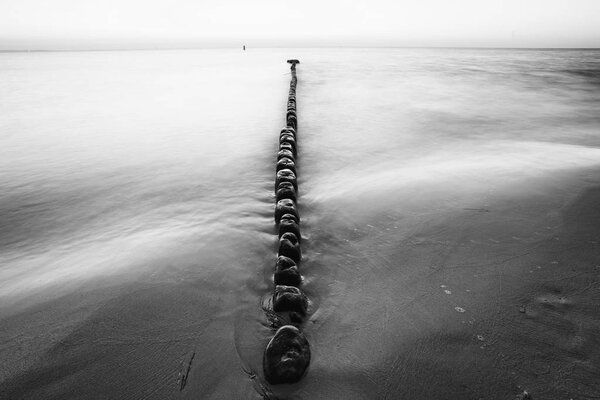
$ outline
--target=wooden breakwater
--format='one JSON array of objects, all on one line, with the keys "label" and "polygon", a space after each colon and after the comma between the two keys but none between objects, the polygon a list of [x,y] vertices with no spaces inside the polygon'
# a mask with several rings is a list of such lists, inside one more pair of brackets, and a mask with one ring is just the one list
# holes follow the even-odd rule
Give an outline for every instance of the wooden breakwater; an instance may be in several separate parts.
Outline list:
[{"label": "wooden breakwater", "polygon": [[278,234],[278,249],[273,278],[274,288],[267,314],[276,331],[266,347],[263,358],[263,367],[265,378],[270,384],[295,383],[303,377],[310,362],[310,346],[302,331],[302,325],[307,315],[308,300],[301,288],[302,278],[299,268],[302,257],[301,250],[300,216],[297,208],[298,190],[296,161],[298,153],[297,138],[298,126],[296,102],[296,91],[297,81],[296,68],[299,60],[287,60],[291,65],[291,78],[286,115],[286,127],[280,131],[276,167],[275,192],[276,202],[274,216]]}]

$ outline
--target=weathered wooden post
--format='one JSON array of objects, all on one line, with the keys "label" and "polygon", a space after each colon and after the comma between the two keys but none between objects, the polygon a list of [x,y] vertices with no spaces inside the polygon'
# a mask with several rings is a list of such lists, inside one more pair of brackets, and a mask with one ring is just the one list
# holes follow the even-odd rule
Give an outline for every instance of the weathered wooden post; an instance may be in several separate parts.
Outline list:
[{"label": "weathered wooden post", "polygon": [[308,299],[300,288],[302,280],[299,270],[301,254],[300,216],[297,207],[298,190],[296,157],[298,153],[297,138],[298,125],[296,109],[296,88],[297,84],[296,65],[300,62],[295,59],[287,60],[291,65],[291,78],[286,115],[286,127],[281,130],[279,138],[279,151],[277,157],[275,186],[276,202],[274,216],[278,229],[279,245],[274,274],[274,288],[270,312],[275,313],[277,321],[284,321],[283,325],[279,327],[265,349],[263,360],[263,367],[265,378],[270,384],[293,383],[298,382],[304,375],[310,361],[310,345],[301,330],[301,326],[308,313]]}]

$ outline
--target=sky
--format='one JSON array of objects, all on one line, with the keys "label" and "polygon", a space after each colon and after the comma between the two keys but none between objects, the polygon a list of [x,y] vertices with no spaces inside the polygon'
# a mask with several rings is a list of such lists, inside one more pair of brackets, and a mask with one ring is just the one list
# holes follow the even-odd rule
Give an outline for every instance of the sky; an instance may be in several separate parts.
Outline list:
[{"label": "sky", "polygon": [[193,47],[266,46],[290,47],[307,46],[455,46],[478,47],[600,47],[600,0],[353,0],[94,0],[0,0],[0,50],[27,49],[169,48]]}]

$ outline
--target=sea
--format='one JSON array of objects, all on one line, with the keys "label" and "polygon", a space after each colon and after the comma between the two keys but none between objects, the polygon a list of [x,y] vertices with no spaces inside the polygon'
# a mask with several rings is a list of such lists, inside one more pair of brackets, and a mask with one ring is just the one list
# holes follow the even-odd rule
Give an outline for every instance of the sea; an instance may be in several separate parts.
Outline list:
[{"label": "sea", "polygon": [[[513,399],[526,393],[537,399],[593,399],[600,394],[600,49],[338,48],[217,49],[0,53],[0,399]],[[271,293],[277,238],[273,216],[275,167],[279,130],[284,127],[290,76],[289,58],[298,58],[298,201],[303,239],[303,288],[309,299],[309,317],[302,329],[311,344],[312,360],[305,377],[298,384],[270,386],[263,378],[262,354],[273,333],[262,306]]]}]

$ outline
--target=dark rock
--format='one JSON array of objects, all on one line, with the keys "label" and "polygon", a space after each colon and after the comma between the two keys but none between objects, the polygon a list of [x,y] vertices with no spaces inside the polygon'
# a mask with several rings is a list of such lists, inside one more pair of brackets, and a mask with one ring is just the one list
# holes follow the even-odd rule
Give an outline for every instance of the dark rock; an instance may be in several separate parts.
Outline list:
[{"label": "dark rock", "polygon": [[284,135],[291,135],[294,139],[295,141],[296,137],[296,133],[291,127],[289,128],[291,129],[280,132],[280,138]]},{"label": "dark rock", "polygon": [[288,182],[282,182],[278,187],[276,193],[276,201],[279,201],[283,199],[289,199],[294,201],[294,203],[297,199],[297,197],[296,192],[292,183]]},{"label": "dark rock", "polygon": [[285,127],[287,128],[283,128],[280,132],[280,135],[284,133],[290,133],[294,135],[296,134],[295,129],[289,126]]},{"label": "dark rock", "polygon": [[282,133],[279,138],[279,140],[280,144],[284,142],[289,142],[294,144],[295,146],[296,142],[296,139],[294,134],[289,133],[285,132],[287,133]]},{"label": "dark rock", "polygon": [[279,328],[266,347],[263,358],[263,368],[265,379],[272,385],[288,383],[289,384],[297,382],[303,377],[310,362],[311,355],[309,344],[305,336],[295,327],[291,325],[285,325]]},{"label": "dark rock", "polygon": [[[288,169],[283,169],[279,171],[276,173],[275,190],[276,190],[280,183],[284,182],[288,182],[292,183],[296,192],[298,191],[296,175],[295,176],[294,172]],[[286,151],[288,150],[283,150],[279,152],[281,153],[282,151]],[[287,157],[290,158],[292,157]]]},{"label": "dark rock", "polygon": [[281,220],[291,220],[299,224],[300,222],[297,216],[296,216],[292,214],[284,214],[281,218]]},{"label": "dark rock", "polygon": [[293,155],[297,155],[297,146],[296,141],[288,135],[287,136],[283,138],[280,142],[280,150],[284,149],[288,149],[288,146],[281,147],[283,146],[282,145],[287,143],[288,144],[291,146],[292,152],[295,154]]},{"label": "dark rock", "polygon": [[277,285],[274,292],[273,299],[273,311],[278,312],[294,312],[304,317],[307,312],[308,302],[306,297],[299,288],[293,286]]},{"label": "dark rock", "polygon": [[301,238],[299,226],[297,222],[293,220],[280,218],[279,223],[278,234],[280,238],[286,233],[289,232],[293,234],[297,237],[298,241],[301,242]]},{"label": "dark rock", "polygon": [[295,173],[296,175],[296,168],[295,163],[292,159],[285,157],[277,161],[276,167],[276,171],[278,171],[282,169],[288,169]]},{"label": "dark rock", "polygon": [[293,129],[297,129],[297,118],[293,116],[288,116],[287,119],[287,123],[291,126],[295,128]]},{"label": "dark rock", "polygon": [[298,238],[293,233],[287,232],[281,236],[279,241],[278,256],[284,256],[289,257],[297,263],[301,261],[301,253],[300,244]]},{"label": "dark rock", "polygon": [[296,134],[295,132],[290,130],[285,130],[287,131],[280,132],[279,138],[280,142],[286,140],[282,138],[288,136],[293,140],[296,140]]},{"label": "dark rock", "polygon": [[291,150],[294,154],[295,157],[297,154],[297,145],[295,141],[296,140],[291,139],[288,137],[280,143],[280,150],[286,149],[290,149],[289,148],[288,146],[283,146],[282,148],[282,145],[286,144],[290,145],[290,146],[292,150]]},{"label": "dark rock", "polygon": [[275,271],[274,276],[274,285],[283,285],[288,286],[299,287],[301,283],[302,279],[299,271],[297,266],[296,265],[279,271]]},{"label": "dark rock", "polygon": [[293,152],[290,150],[285,149],[279,151],[277,156],[277,160],[279,160],[284,157],[287,157],[293,159],[291,160],[295,160],[295,158]]},{"label": "dark rock", "polygon": [[295,135],[294,135],[290,133],[280,134],[279,143],[281,144],[287,142],[289,142],[293,144],[295,149],[297,142]]},{"label": "dark rock", "polygon": [[282,271],[289,268],[294,267],[298,266],[297,265],[293,260],[287,257],[283,256],[279,256],[277,259],[275,267],[275,271]]},{"label": "dark rock", "polygon": [[280,222],[281,218],[284,214],[291,214],[297,217],[299,217],[297,209],[294,201],[289,199],[283,199],[278,201],[276,205],[274,216],[276,224]]},{"label": "dark rock", "polygon": [[289,321],[298,325],[303,323],[304,317],[301,315],[295,312],[290,312],[289,314],[288,312]]},{"label": "dark rock", "polygon": [[[276,170],[279,171],[283,169],[288,169],[294,173],[295,175],[296,171],[296,162],[291,158],[285,157],[283,157],[278,160],[277,159],[277,163],[275,167]],[[287,150],[287,146],[285,149],[279,149],[282,150]]]},{"label": "dark rock", "polygon": [[279,148],[280,152],[282,150],[288,150],[292,153],[295,158],[296,154],[296,151],[295,146],[287,142],[284,142],[280,144]]}]

